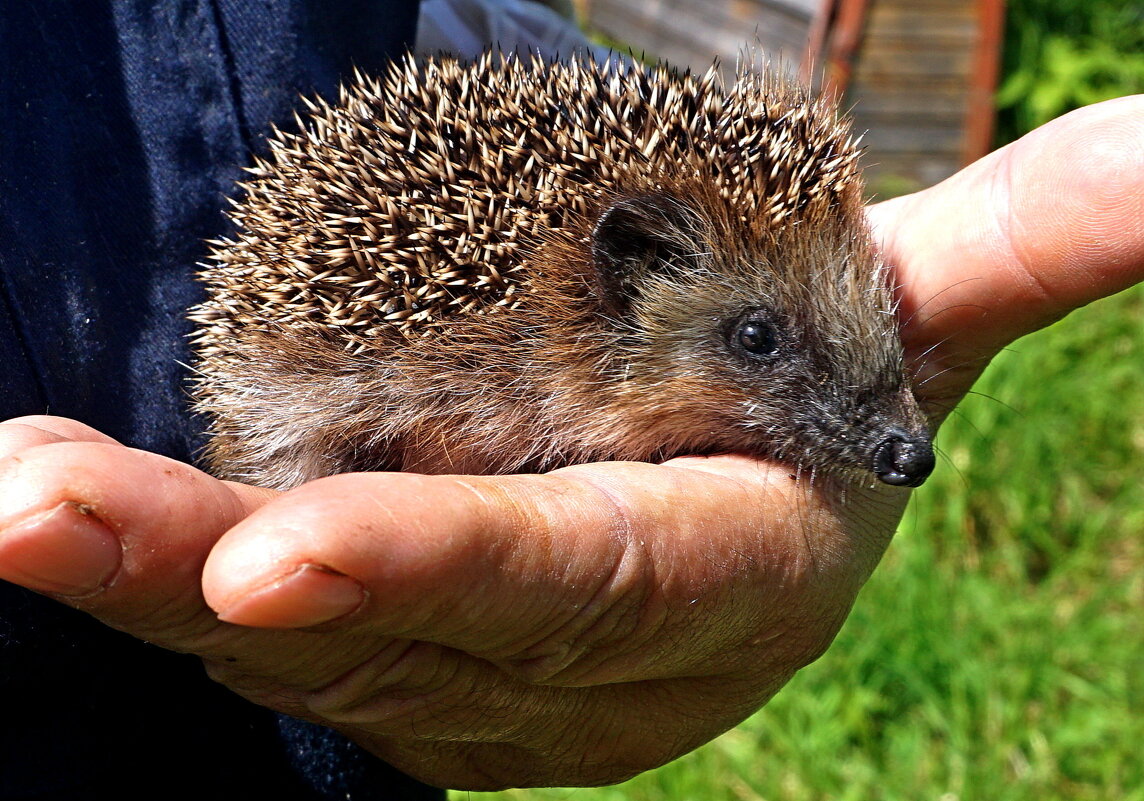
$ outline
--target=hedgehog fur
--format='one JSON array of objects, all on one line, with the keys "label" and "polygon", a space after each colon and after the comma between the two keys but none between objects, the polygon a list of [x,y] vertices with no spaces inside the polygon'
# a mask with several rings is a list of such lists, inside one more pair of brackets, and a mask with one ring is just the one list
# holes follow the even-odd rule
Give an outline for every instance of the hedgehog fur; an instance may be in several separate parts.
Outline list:
[{"label": "hedgehog fur", "polygon": [[929,434],[903,371],[891,286],[864,230],[856,145],[832,105],[761,73],[744,71],[727,87],[714,67],[705,74],[580,61],[559,65],[491,53],[475,62],[404,59],[379,80],[357,75],[335,102],[311,101],[295,132],[275,131],[230,214],[236,233],[212,244],[212,260],[201,273],[209,298],[195,309],[196,406],[210,421],[209,467],[220,476],[286,488],[323,475],[354,470],[491,473],[549,470],[570,463],[614,459],[657,461],[679,454],[736,451],[783,461],[800,473],[874,475],[891,484],[919,484],[932,467]]}]

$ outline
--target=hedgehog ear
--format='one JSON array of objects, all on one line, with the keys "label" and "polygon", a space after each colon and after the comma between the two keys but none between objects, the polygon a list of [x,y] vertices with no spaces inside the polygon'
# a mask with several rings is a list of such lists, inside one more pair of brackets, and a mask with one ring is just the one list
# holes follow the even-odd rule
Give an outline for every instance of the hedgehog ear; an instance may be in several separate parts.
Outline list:
[{"label": "hedgehog ear", "polygon": [[612,314],[624,313],[640,293],[640,287],[647,276],[677,268],[681,258],[695,252],[699,221],[697,215],[682,202],[667,195],[653,194],[618,200],[601,213],[591,234],[591,249],[596,271],[599,295],[607,311]]}]

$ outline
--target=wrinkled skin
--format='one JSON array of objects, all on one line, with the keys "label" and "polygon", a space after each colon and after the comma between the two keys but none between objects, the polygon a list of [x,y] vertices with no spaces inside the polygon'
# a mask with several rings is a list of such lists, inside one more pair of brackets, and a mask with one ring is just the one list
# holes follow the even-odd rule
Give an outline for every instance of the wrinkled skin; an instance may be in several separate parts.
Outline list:
[{"label": "wrinkled skin", "polygon": [[[322,479],[284,494],[218,480],[183,464],[121,446],[78,422],[38,416],[0,424],[0,576],[57,598],[135,636],[202,657],[212,676],[257,703],[333,726],[404,771],[438,785],[484,789],[511,785],[607,783],[652,768],[709,739],[757,709],[796,671],[827,647],[891,537],[909,495],[903,488],[850,489],[842,503],[835,488],[793,483],[785,469],[737,457],[683,458],[664,464],[593,464],[522,477],[437,477],[362,473]],[[869,216],[901,283],[905,347],[921,361],[922,399],[939,421],[1002,346],[1078,307],[1144,279],[1144,97],[1096,105],[1052,123],[934,188],[872,208]]]}]

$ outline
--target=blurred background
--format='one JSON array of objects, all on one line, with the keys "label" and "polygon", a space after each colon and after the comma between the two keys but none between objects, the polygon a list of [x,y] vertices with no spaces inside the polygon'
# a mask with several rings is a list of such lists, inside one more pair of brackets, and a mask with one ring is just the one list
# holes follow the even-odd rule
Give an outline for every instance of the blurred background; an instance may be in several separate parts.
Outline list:
[{"label": "blurred background", "polygon": [[[832,648],[746,723],[689,756],[616,787],[452,794],[451,798],[484,801],[794,801],[833,800],[1031,801],[1144,800],[1144,291],[1139,287],[1091,306],[1016,344],[1000,356],[941,432],[939,469],[913,500],[895,541]],[[973,159],[1076,107],[1144,90],[1144,2],[1138,0],[552,0],[547,4],[578,19],[598,43],[646,58],[705,70],[718,57],[731,73],[743,49],[754,47],[787,70],[841,96],[863,138],[871,194],[886,197],[934,184]]]},{"label": "blurred background", "polygon": [[877,196],[913,191],[937,182],[993,149],[1074,108],[1113,97],[1144,91],[1144,2],[1137,0],[547,0],[559,10],[574,9],[582,25],[599,40],[650,61],[665,60],[676,66],[704,70],[717,58],[730,79],[745,49],[758,50],[764,58],[824,91],[835,93],[854,118],[854,129],[865,134],[867,180]]}]

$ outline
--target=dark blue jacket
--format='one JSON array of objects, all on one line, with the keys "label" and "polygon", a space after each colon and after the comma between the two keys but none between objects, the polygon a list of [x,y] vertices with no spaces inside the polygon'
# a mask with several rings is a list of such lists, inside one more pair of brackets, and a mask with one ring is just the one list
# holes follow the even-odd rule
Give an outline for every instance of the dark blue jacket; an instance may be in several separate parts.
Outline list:
[{"label": "dark blue jacket", "polygon": [[[374,73],[412,41],[417,0],[74,0],[4,0],[0,16],[0,418],[39,412],[77,418],[131,445],[190,461],[199,429],[185,411],[185,310],[200,294],[190,274],[204,253],[203,240],[227,230],[219,209],[272,122],[287,123],[301,93],[331,94],[353,64]],[[196,658],[160,651],[34,594],[0,582],[0,799],[197,799],[439,799],[441,793],[416,785],[333,733],[256,708],[207,680]]]}]

